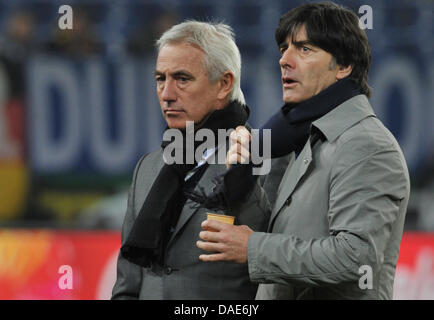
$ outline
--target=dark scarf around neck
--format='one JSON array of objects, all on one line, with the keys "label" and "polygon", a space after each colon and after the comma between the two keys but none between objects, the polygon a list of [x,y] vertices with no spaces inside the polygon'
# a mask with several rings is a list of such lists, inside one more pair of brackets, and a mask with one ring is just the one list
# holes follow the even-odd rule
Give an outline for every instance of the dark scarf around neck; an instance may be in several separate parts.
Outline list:
[{"label": "dark scarf around neck", "polygon": [[357,85],[350,78],[344,78],[330,86],[318,94],[303,102],[296,104],[286,104],[273,116],[268,120],[260,130],[260,143],[262,143],[262,129],[271,129],[272,137],[271,144],[271,157],[274,158],[283,156],[294,151],[298,154],[307,142],[310,132],[312,122],[320,118],[335,108],[339,105],[360,93]]},{"label": "dark scarf around neck", "polygon": [[[344,102],[355,96],[360,94],[359,88],[353,81],[348,78],[344,78],[330,86],[318,94],[307,100],[297,104],[286,104],[261,127],[259,134],[259,150],[263,150],[263,129],[271,129],[271,158],[275,158],[283,156],[293,152],[299,153],[303,148],[309,138],[312,122],[320,118]],[[247,164],[238,164],[232,165],[226,173],[218,178],[219,182],[215,190],[212,194],[206,196],[204,195],[194,194],[192,198],[208,209],[213,210],[226,210],[236,208],[241,205],[252,191],[258,177],[252,175],[253,163]]]},{"label": "dark scarf around neck", "polygon": [[[124,258],[134,263],[144,267],[149,267],[153,261],[162,266],[164,265],[164,257],[167,244],[170,238],[171,232],[176,225],[178,219],[186,200],[185,193],[187,188],[193,189],[199,178],[198,175],[203,173],[203,169],[196,172],[194,176],[186,182],[184,181],[186,174],[196,166],[196,163],[190,164],[174,164],[169,165],[165,164],[160,171],[148,194],[129,234],[125,242],[121,248],[121,252]],[[212,130],[217,138],[218,129],[234,129],[240,125],[245,125],[249,115],[249,110],[247,106],[243,105],[235,101],[230,103],[223,109],[215,111],[202,123],[195,130],[206,128]],[[186,138],[185,129],[183,132],[183,146],[187,144]],[[171,142],[163,141],[162,146],[163,150]],[[183,148],[183,159],[186,160],[185,148]],[[194,143],[194,149],[198,144]]]}]

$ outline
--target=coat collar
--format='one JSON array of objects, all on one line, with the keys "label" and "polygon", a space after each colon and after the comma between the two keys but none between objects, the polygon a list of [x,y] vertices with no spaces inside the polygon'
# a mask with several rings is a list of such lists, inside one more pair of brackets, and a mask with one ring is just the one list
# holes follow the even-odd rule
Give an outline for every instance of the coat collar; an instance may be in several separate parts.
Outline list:
[{"label": "coat collar", "polygon": [[372,116],[376,116],[366,96],[364,95],[357,95],[343,103],[322,117],[313,122],[312,125],[321,131],[329,142],[333,142],[338,137],[349,128],[363,119]]}]

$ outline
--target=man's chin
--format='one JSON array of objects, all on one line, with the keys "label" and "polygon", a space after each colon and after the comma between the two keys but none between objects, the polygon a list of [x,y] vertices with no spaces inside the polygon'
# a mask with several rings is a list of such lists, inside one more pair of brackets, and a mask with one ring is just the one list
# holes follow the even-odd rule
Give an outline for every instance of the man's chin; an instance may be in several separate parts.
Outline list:
[{"label": "man's chin", "polygon": [[168,126],[170,129],[174,129],[185,130],[186,126],[184,123],[184,125],[178,124],[180,125],[174,125],[168,124]]},{"label": "man's chin", "polygon": [[283,102],[286,104],[296,104],[301,102],[305,100],[304,99],[298,96],[292,95],[287,95],[283,94]]},{"label": "man's chin", "polygon": [[289,98],[283,97],[283,102],[286,104],[296,104],[300,102],[298,99]]},{"label": "man's chin", "polygon": [[170,129],[177,129],[184,130],[186,127],[186,121],[188,121],[189,120],[181,119],[166,118],[166,122],[167,124]]}]

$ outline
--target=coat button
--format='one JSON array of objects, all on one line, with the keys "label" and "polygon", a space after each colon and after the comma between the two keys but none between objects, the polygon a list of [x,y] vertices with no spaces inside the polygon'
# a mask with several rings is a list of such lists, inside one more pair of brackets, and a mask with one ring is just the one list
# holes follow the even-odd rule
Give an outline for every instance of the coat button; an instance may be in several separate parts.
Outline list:
[{"label": "coat button", "polygon": [[167,268],[166,266],[164,270],[165,274],[167,274],[168,275],[172,273],[173,269],[169,266],[167,266]]},{"label": "coat button", "polygon": [[285,201],[285,205],[288,206],[290,205],[291,201],[291,197],[290,197]]},{"label": "coat button", "polygon": [[307,165],[310,161],[310,159],[306,158],[304,159],[303,160],[304,164]]}]

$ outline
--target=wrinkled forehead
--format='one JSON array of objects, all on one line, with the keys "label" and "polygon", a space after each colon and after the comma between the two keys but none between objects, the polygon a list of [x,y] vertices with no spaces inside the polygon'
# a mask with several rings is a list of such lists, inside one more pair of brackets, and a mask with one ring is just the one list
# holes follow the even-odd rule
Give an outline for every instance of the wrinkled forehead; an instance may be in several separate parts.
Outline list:
[{"label": "wrinkled forehead", "polygon": [[206,72],[208,72],[207,65],[207,55],[205,51],[197,45],[193,43],[186,41],[172,41],[162,45],[158,53],[156,64],[163,62],[173,65],[181,65],[200,66],[205,69]]},{"label": "wrinkled forehead", "polygon": [[157,60],[157,65],[164,62],[164,63],[174,65],[180,64],[181,65],[187,64],[188,65],[192,65],[203,64],[204,56],[204,52],[198,47],[189,43],[185,42],[171,42],[163,45],[158,53]]}]

